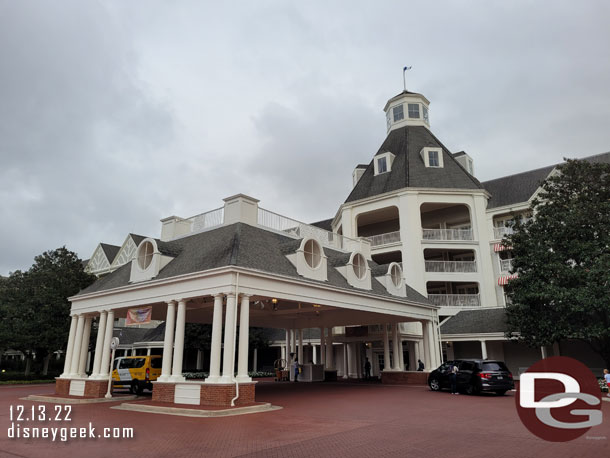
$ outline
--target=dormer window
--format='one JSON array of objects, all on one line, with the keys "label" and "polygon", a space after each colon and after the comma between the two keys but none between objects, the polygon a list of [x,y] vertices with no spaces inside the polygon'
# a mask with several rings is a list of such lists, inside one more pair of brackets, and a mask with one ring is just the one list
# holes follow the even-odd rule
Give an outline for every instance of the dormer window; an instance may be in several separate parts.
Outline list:
[{"label": "dormer window", "polygon": [[310,268],[315,269],[320,265],[321,257],[321,250],[319,244],[315,240],[311,239],[305,243],[304,250],[304,254],[306,262]]},{"label": "dormer window", "polygon": [[154,248],[151,242],[147,241],[142,243],[138,251],[138,255],[137,257],[139,266],[142,270],[146,270],[150,265],[152,261],[154,252]]},{"label": "dormer window", "polygon": [[408,112],[409,118],[414,119],[412,118],[418,119],[420,118],[419,109],[419,104],[413,104],[409,103],[408,106]]},{"label": "dormer window", "polygon": [[354,273],[359,280],[362,280],[366,274],[366,261],[362,255],[358,253],[354,256],[352,266]]},{"label": "dormer window", "polygon": [[404,112],[403,105],[401,104],[396,106],[392,108],[394,122],[397,122],[404,119]]},{"label": "dormer window", "polygon": [[389,172],[391,171],[392,163],[395,156],[390,152],[386,152],[379,154],[375,157],[374,164],[374,174],[377,175]]},{"label": "dormer window", "polygon": [[399,265],[397,264],[393,264],[390,270],[391,281],[396,288],[399,288],[402,284],[402,271]]},{"label": "dormer window", "polygon": [[426,167],[431,168],[443,168],[443,154],[441,148],[436,148],[424,147],[420,153]]}]

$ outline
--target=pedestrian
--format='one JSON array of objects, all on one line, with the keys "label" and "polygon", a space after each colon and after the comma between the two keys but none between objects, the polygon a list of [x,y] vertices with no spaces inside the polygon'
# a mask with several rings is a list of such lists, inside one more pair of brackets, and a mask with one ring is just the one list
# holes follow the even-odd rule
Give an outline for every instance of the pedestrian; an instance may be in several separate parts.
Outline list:
[{"label": "pedestrian", "polygon": [[370,363],[368,358],[366,358],[366,361],[364,366],[365,374],[365,379],[367,380],[371,378],[371,363]]},{"label": "pedestrian", "polygon": [[457,383],[458,367],[454,364],[452,364],[450,370],[451,394],[459,394],[457,390]]},{"label": "pedestrian", "polygon": [[610,397],[610,373],[608,369],[604,369],[604,378],[608,388],[608,392],[607,396]]},{"label": "pedestrian", "polygon": [[293,364],[294,376],[294,382],[296,382],[298,381],[299,369],[298,359],[296,357]]},{"label": "pedestrian", "polygon": [[424,364],[419,358],[418,360],[418,366],[417,371],[424,371]]}]

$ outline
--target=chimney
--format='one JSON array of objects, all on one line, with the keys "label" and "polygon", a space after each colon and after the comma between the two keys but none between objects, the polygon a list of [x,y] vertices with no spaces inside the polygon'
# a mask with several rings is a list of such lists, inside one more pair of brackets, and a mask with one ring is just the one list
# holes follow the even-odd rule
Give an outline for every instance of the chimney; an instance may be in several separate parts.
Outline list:
[{"label": "chimney", "polygon": [[254,226],[258,224],[258,200],[243,194],[239,194],[223,199],[225,203],[224,208],[224,225],[227,225],[239,222],[245,223]]}]

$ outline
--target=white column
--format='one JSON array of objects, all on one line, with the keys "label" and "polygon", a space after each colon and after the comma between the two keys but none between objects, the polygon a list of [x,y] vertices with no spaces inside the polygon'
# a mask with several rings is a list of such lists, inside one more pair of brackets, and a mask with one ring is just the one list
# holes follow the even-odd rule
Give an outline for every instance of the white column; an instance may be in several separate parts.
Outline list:
[{"label": "white column", "polygon": [[147,356],[150,356],[151,354],[151,349],[149,346],[147,349]]},{"label": "white column", "polygon": [[296,346],[297,336],[296,329],[291,329],[291,353],[293,353],[295,358],[296,356],[297,358],[297,344]]},{"label": "white column", "polygon": [[325,364],[326,360],[326,346],[325,341],[326,343],[325,332],[325,328],[321,326],[320,331],[320,364],[322,364],[325,368],[326,366]]},{"label": "white column", "polygon": [[204,380],[208,383],[214,383],[218,382],[220,375],[221,351],[222,344],[223,296],[222,294],[216,294],[214,297],[214,303],[212,329],[210,356],[210,365],[209,376]]},{"label": "white column", "polygon": [[451,361],[455,359],[454,347],[455,343],[453,342],[447,342],[447,358],[450,362]]},{"label": "white column", "polygon": [[312,358],[313,364],[317,364],[317,354],[316,347],[318,347],[314,344],[311,346],[312,350]]},{"label": "white column", "polygon": [[223,383],[229,383],[233,382],[234,368],[235,329],[236,303],[236,297],[234,293],[227,293],[227,300],[225,318],[224,347],[223,354],[223,369],[222,376],[220,380]]},{"label": "white column", "polygon": [[333,368],[334,370],[334,363],[333,340],[333,328],[329,326],[328,330],[328,334],[326,344],[327,348],[326,357],[327,368],[332,370]]},{"label": "white column", "polygon": [[92,373],[90,378],[95,379],[99,376],[104,342],[106,323],[107,315],[107,311],[102,311],[99,318],[97,335],[94,360]]},{"label": "white column", "polygon": [[69,376],[75,337],[78,319],[77,315],[72,315],[68,341],[66,349],[64,367],[63,372],[60,376],[60,378],[64,378]]},{"label": "white column", "polygon": [[88,354],[89,346],[90,335],[91,329],[92,317],[88,316],[85,319],[83,335],[80,353],[79,359],[78,374],[81,377],[86,377],[86,366]]},{"label": "white column", "polygon": [[440,350],[437,330],[435,325],[433,321],[428,321],[430,342],[431,356],[431,363],[432,365],[430,370],[436,369],[440,364]]},{"label": "white column", "polygon": [[284,353],[282,357],[286,362],[287,365],[291,364],[290,363],[290,355],[289,357],[290,349],[290,333],[289,329],[285,329],[285,344],[283,349]]},{"label": "white column", "polygon": [[384,355],[384,367],[383,371],[391,371],[392,369],[390,363],[390,358],[389,339],[387,325],[387,323],[383,323],[383,333]]},{"label": "white column", "polygon": [[196,365],[196,370],[198,371],[203,370],[203,351],[199,349],[197,350]]},{"label": "white column", "polygon": [[184,381],[185,379],[182,374],[184,347],[185,324],[186,310],[186,300],[181,299],[178,304],[176,323],[174,350],[171,381]]},{"label": "white column", "polygon": [[349,352],[348,347],[349,349],[348,343],[344,343],[343,346],[343,378],[346,379],[349,377]]},{"label": "white column", "polygon": [[541,355],[542,359],[544,359],[548,357],[548,354],[546,346],[541,346]]},{"label": "white column", "polygon": [[78,376],[78,372],[80,359],[80,354],[82,346],[83,337],[85,320],[85,316],[81,314],[78,317],[77,328],[73,348],[72,358],[70,368],[70,377],[73,378]]},{"label": "white column", "polygon": [[303,357],[304,359],[303,346],[303,331],[302,329],[298,329],[298,358],[299,364],[304,364]]},{"label": "white column", "polygon": [[392,339],[393,351],[394,359],[393,370],[400,371],[400,357],[398,331],[398,324],[394,323],[392,326]]},{"label": "white column", "polygon": [[99,375],[100,379],[108,378],[109,373],[111,369],[112,363],[110,360],[111,358],[111,354],[110,343],[113,337],[114,319],[114,310],[108,310],[107,315],[104,340],[102,356]]},{"label": "white column", "polygon": [[399,365],[399,370],[404,372],[405,368],[404,362],[403,343],[402,338],[400,334],[400,326],[401,325],[397,324],[398,328],[398,345]]},{"label": "white column", "polygon": [[487,351],[486,341],[485,340],[481,340],[480,343],[481,345],[482,359],[486,359],[488,358]]},{"label": "white column", "polygon": [[254,348],[253,351],[253,359],[252,368],[254,372],[257,372],[258,363],[257,358],[258,360],[257,349],[258,348]]},{"label": "white column", "polygon": [[169,381],[171,376],[172,354],[174,339],[175,317],[175,309],[176,301],[169,301],[167,304],[167,309],[165,325],[165,330],[162,363],[162,371],[161,376],[158,377],[158,381],[165,382]]},{"label": "white column", "polygon": [[409,370],[414,372],[417,368],[417,353],[416,349],[417,345],[415,341],[409,341],[408,343],[409,357]]},{"label": "white column", "polygon": [[136,356],[137,354],[137,352],[135,348],[132,348],[131,351],[131,356]]},{"label": "white column", "polygon": [[432,371],[432,363],[430,355],[431,355],[429,330],[428,325],[429,321],[423,321],[422,324],[423,341],[424,351],[424,357],[422,360],[424,364],[426,371]]},{"label": "white column", "polygon": [[249,339],[249,313],[250,309],[249,302],[250,295],[246,294],[242,294],[240,310],[240,321],[239,342],[238,373],[236,379],[239,382],[248,382],[252,380],[248,375],[248,361]]}]

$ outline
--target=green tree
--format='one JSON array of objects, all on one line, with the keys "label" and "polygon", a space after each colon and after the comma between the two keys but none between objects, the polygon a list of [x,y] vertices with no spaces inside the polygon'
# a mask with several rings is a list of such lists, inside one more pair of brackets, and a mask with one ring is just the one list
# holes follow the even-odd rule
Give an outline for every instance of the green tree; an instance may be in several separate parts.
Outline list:
[{"label": "green tree", "polygon": [[0,283],[0,311],[2,318],[0,322],[0,347],[21,350],[27,357],[26,374],[31,366],[31,356],[35,352],[37,357],[45,360],[45,371],[51,354],[56,350],[65,349],[68,337],[70,324],[70,305],[68,298],[95,281],[95,277],[84,271],[82,262],[76,254],[63,247],[42,254],[36,257],[33,266],[26,272],[16,271]]},{"label": "green tree", "polygon": [[542,183],[542,191],[532,203],[534,218],[526,222],[516,219],[513,234],[505,238],[503,244],[513,250],[513,270],[520,275],[506,286],[511,304],[506,307],[509,335],[531,346],[547,346],[564,339],[576,339],[584,341],[610,365],[610,164],[595,163],[568,159],[559,169]]}]

